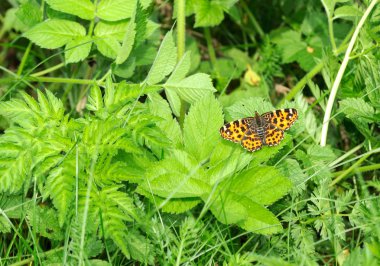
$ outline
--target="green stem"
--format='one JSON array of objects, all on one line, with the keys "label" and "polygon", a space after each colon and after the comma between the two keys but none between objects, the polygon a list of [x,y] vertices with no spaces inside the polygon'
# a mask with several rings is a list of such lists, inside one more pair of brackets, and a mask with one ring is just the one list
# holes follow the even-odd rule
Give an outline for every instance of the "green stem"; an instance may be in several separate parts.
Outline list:
[{"label": "green stem", "polygon": [[282,100],[279,105],[284,104],[285,100],[291,101],[289,100],[293,99],[296,94],[303,89],[307,82],[320,72],[323,69],[324,65],[324,61],[321,61],[311,70],[296,84]]},{"label": "green stem", "polygon": [[219,73],[217,65],[216,53],[214,48],[212,44],[212,40],[210,31],[211,30],[207,27],[204,28],[204,33],[207,44],[208,51],[210,59],[212,66],[214,69],[217,75],[217,77],[219,77]]},{"label": "green stem", "polygon": [[255,17],[250,10],[245,2],[246,1],[241,1],[241,4],[252,24],[256,31],[259,35],[262,40],[265,36],[265,35],[264,31],[263,31]]},{"label": "green stem", "polygon": [[[380,169],[380,164],[373,164],[375,165],[370,165],[359,167],[355,169],[355,172],[367,172],[376,170]],[[334,173],[334,176],[339,176],[343,174],[346,170],[342,170]],[[355,173],[351,172],[349,173],[347,173],[347,175],[351,175]]]},{"label": "green stem", "polygon": [[372,0],[372,1],[357,25],[352,37],[347,48],[346,52],[341,65],[334,81],[327,104],[322,126],[320,146],[325,146],[327,141],[327,137],[330,119],[333,106],[335,102],[335,98],[337,94],[338,89],[344,73],[350,59],[350,55],[356,41],[358,37],[359,33],[367,18],[375,6],[378,0]]},{"label": "green stem", "polygon": [[[186,7],[186,1],[184,0],[176,0],[177,14],[177,62],[179,62],[183,56],[185,52],[186,46],[186,13],[185,15]],[[181,127],[182,129],[183,127],[184,121],[186,113],[186,108],[187,106],[185,101],[181,99],[180,102],[180,111],[178,120]]]},{"label": "green stem", "polygon": [[[10,266],[19,266],[23,265],[30,264],[34,261],[34,258],[32,256],[31,258],[25,259],[17,262],[13,264],[10,264]],[[42,257],[47,257],[63,250],[63,247],[61,247],[43,253],[39,253],[39,256]]]},{"label": "green stem", "polygon": [[29,76],[35,77],[42,76],[46,74],[54,71],[66,65],[64,63],[60,63],[60,64],[54,66],[39,72],[34,73]]},{"label": "green stem", "polygon": [[177,14],[177,62],[181,59],[185,52],[185,41],[186,25],[185,4],[185,0],[176,0]]},{"label": "green stem", "polygon": [[25,64],[30,52],[32,44],[32,42],[29,42],[28,46],[27,47],[20,63],[20,65],[17,71],[17,74],[18,76],[22,74]]}]

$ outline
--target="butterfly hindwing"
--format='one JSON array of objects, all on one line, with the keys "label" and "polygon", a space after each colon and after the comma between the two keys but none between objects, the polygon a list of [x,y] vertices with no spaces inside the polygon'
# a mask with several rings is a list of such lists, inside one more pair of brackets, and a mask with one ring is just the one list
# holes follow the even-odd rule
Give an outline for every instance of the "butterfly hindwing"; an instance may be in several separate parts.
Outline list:
[{"label": "butterfly hindwing", "polygon": [[263,144],[260,138],[255,132],[255,130],[251,130],[251,129],[247,131],[242,140],[241,143],[242,146],[249,151],[254,151],[258,150],[262,148]]},{"label": "butterfly hindwing", "polygon": [[266,129],[265,132],[265,144],[269,146],[272,146],[277,145],[281,142],[284,137],[284,131],[278,128],[271,124],[269,124]]}]

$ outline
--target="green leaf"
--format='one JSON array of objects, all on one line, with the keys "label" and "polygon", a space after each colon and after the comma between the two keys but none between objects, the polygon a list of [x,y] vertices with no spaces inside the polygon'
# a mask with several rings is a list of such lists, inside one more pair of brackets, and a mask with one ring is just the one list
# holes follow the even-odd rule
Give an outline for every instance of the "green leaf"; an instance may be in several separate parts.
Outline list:
[{"label": "green leaf", "polygon": [[225,109],[226,115],[226,119],[227,121],[240,119],[246,117],[254,116],[256,111],[260,114],[273,110],[273,106],[267,101],[263,98],[259,97],[249,97],[251,98],[244,99],[237,102],[233,105]]},{"label": "green leaf", "polygon": [[86,106],[87,109],[91,111],[98,111],[104,107],[103,102],[102,94],[100,89],[98,85],[94,84],[91,89],[88,100]]},{"label": "green leaf", "polygon": [[221,222],[227,224],[237,224],[245,230],[257,233],[268,234],[278,233],[282,228],[281,224],[273,214],[264,207],[247,197],[229,191],[225,191],[213,196],[212,202],[210,209],[217,219]]},{"label": "green leaf", "polygon": [[65,50],[65,59],[66,63],[75,63],[81,61],[82,61],[87,58],[91,50],[92,45],[92,41],[91,37],[87,36],[83,36],[85,37],[79,37],[72,41],[71,41],[66,45]]},{"label": "green leaf", "polygon": [[124,19],[129,18],[132,16],[134,9],[135,11],[137,1],[135,0],[101,0],[97,7],[96,11],[97,11],[96,15],[100,18],[107,21],[116,21]]},{"label": "green leaf", "polygon": [[33,0],[29,0],[21,4],[16,13],[17,18],[24,24],[28,26],[28,27],[32,27],[40,22],[41,22],[43,15],[39,4]]},{"label": "green leaf", "polygon": [[126,33],[126,29],[128,28],[129,22],[122,21],[118,22],[113,22],[99,21],[96,25],[94,29],[94,32],[95,36],[104,38],[107,37],[112,37],[119,41],[123,41],[123,39]]},{"label": "green leaf", "polygon": [[374,117],[375,111],[373,107],[368,103],[361,98],[348,98],[339,102],[340,106],[340,111],[346,114],[348,118],[353,119],[353,120],[359,118],[363,120],[364,122],[368,122],[375,121]]},{"label": "green leaf", "polygon": [[122,44],[115,61],[116,64],[121,64],[127,60],[132,50],[134,42],[135,42],[136,28],[136,24],[134,20],[135,19],[135,15],[134,15],[129,22],[128,26],[125,33]]},{"label": "green leaf", "polygon": [[195,22],[195,27],[205,27],[218,25],[224,18],[224,15],[223,8],[219,2],[220,1],[206,0],[196,0],[195,2],[194,0]]},{"label": "green leaf", "polygon": [[346,5],[339,7],[334,11],[334,15],[333,19],[343,18],[350,19],[360,18],[363,14],[363,13],[357,6],[353,5]]},{"label": "green leaf", "polygon": [[163,80],[165,77],[171,73],[176,63],[177,56],[177,52],[171,30],[165,36],[162,42],[155,59],[146,79],[146,82],[150,85],[156,84]]},{"label": "green leaf", "polygon": [[95,15],[95,7],[93,3],[89,0],[83,0],[79,1],[75,0],[67,0],[63,1],[59,0],[46,0],[46,1],[50,6],[52,9],[66,13],[78,16],[79,17],[86,20],[90,20],[94,19]]},{"label": "green leaf", "polygon": [[24,36],[39,46],[43,48],[51,49],[55,49],[60,47],[68,43],[74,39],[85,36],[86,32],[85,28],[83,26],[76,22],[66,20],[52,19],[38,24],[28,31],[24,33]]},{"label": "green leaf", "polygon": [[240,173],[231,180],[227,180],[232,184],[228,187],[228,189],[239,195],[252,199],[257,203],[264,205],[269,205],[276,201],[282,197],[288,192],[291,187],[291,182],[286,178],[277,170],[272,166],[259,166],[247,170]]},{"label": "green leaf", "polygon": [[184,79],[189,71],[191,66],[191,54],[188,50],[182,57],[178,63],[177,64],[174,70],[168,79],[166,83],[168,84],[172,83],[176,83]]},{"label": "green leaf", "polygon": [[178,117],[180,116],[181,102],[181,100],[177,93],[173,90],[166,90],[165,88],[165,91],[166,97],[169,102],[171,108],[174,115]]},{"label": "green leaf", "polygon": [[198,197],[210,193],[211,188],[207,183],[207,178],[200,164],[191,156],[184,151],[178,150],[173,150],[171,156],[157,163],[150,168],[146,174],[147,180],[141,184],[141,188],[146,191],[152,192],[154,194],[164,198],[187,198]]},{"label": "green leaf", "polygon": [[181,98],[190,103],[194,103],[204,97],[211,92],[215,92],[217,90],[213,86],[212,82],[208,74],[201,73],[197,73],[181,80],[177,82],[169,81],[164,84],[164,88],[167,90],[172,90],[176,92]]},{"label": "green leaf", "polygon": [[221,107],[219,103],[212,94],[209,94],[195,104],[191,106],[189,112],[185,118],[184,125],[184,141],[185,149],[200,162],[202,162],[211,156],[216,144],[220,140],[219,129],[223,123],[223,117]]},{"label": "green leaf", "polygon": [[120,45],[116,38],[112,37],[109,37],[105,38],[96,38],[95,41],[96,46],[100,53],[109,58],[114,59],[116,58],[121,46]]}]

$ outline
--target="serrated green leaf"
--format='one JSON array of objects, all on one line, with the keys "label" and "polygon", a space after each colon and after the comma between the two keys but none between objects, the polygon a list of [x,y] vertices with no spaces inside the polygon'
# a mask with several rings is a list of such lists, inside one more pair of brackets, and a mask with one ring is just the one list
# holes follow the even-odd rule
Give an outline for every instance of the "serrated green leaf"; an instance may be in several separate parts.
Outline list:
[{"label": "serrated green leaf", "polygon": [[85,37],[80,37],[66,44],[65,51],[65,59],[66,63],[74,63],[85,60],[89,54],[91,50],[92,45],[92,41],[91,37],[87,36],[83,36]]},{"label": "serrated green leaf", "polygon": [[96,25],[94,29],[94,32],[95,36],[103,38],[108,37],[112,37],[119,41],[122,41],[126,33],[126,32],[129,22],[122,21],[114,22],[99,21]]},{"label": "serrated green leaf", "polygon": [[93,111],[98,111],[103,108],[103,100],[101,91],[98,85],[97,86],[96,84],[92,86],[88,99],[86,106],[88,110]]},{"label": "serrated green leaf", "polygon": [[205,27],[218,25],[224,18],[224,15],[223,8],[219,1],[200,0],[196,0],[194,3],[195,19],[195,27]]},{"label": "serrated green leaf", "polygon": [[100,18],[107,21],[116,21],[124,19],[129,18],[131,17],[136,7],[136,0],[101,0],[97,7],[96,11],[96,15]]},{"label": "serrated green leaf", "polygon": [[375,112],[373,107],[368,103],[361,98],[348,98],[339,102],[340,106],[340,111],[344,113],[351,119],[360,118],[364,120],[365,122],[369,122],[374,121],[374,117],[373,117]]},{"label": "serrated green leaf", "polygon": [[113,37],[107,37],[105,38],[99,38],[95,39],[95,43],[100,53],[109,58],[114,59],[116,58],[121,46],[117,39]]},{"label": "serrated green leaf", "polygon": [[51,49],[55,49],[60,47],[66,44],[72,40],[76,38],[85,36],[86,32],[85,28],[83,26],[76,22],[66,20],[52,19],[53,20],[48,20],[36,25],[28,31],[24,33],[24,36],[39,46],[43,48]]},{"label": "serrated green leaf", "polygon": [[92,20],[95,16],[95,5],[89,0],[83,0],[79,1],[75,0],[67,0],[63,1],[59,0],[46,0],[46,1],[50,6],[52,9],[77,16],[83,19],[90,20]]},{"label": "serrated green leaf", "polygon": [[166,97],[169,103],[171,108],[174,115],[178,117],[180,116],[181,103],[181,99],[180,98],[176,92],[172,90],[166,90],[165,88],[165,91]]},{"label": "serrated green leaf", "polygon": [[227,224],[235,223],[248,231],[264,234],[269,234],[278,233],[282,228],[281,224],[273,214],[264,207],[247,197],[239,195],[229,191],[225,191],[214,196],[210,209],[217,219],[221,222]]},{"label": "serrated green leaf", "polygon": [[198,197],[207,194],[211,191],[211,187],[207,183],[207,177],[201,167],[192,156],[181,150],[173,150],[171,156],[159,162],[149,169],[146,175],[148,179],[141,186],[145,191],[149,191],[161,197],[168,198]]},{"label": "serrated green leaf", "polygon": [[269,205],[276,201],[287,193],[291,187],[291,183],[290,180],[283,176],[275,167],[271,166],[259,166],[247,170],[242,172],[235,176],[232,180],[227,181],[232,183],[228,188],[229,191],[232,191],[237,194],[252,199],[257,203],[264,205]]},{"label": "serrated green leaf", "polygon": [[163,80],[165,77],[171,73],[176,63],[177,56],[177,52],[171,30],[165,36],[162,42],[155,59],[146,79],[146,82],[150,85],[156,84]]},{"label": "serrated green leaf", "polygon": [[181,98],[190,103],[194,103],[204,97],[211,92],[215,92],[217,90],[213,86],[211,79],[208,74],[201,73],[197,73],[181,80],[177,82],[173,82],[173,81],[169,83],[167,82],[163,85],[165,89],[175,91]]},{"label": "serrated green leaf", "polygon": [[166,82],[167,84],[176,83],[184,79],[189,71],[191,66],[191,54],[188,50],[182,57],[178,63],[177,64],[174,70]]},{"label": "serrated green leaf", "polygon": [[191,107],[188,114],[185,118],[184,125],[184,143],[186,151],[187,151],[201,162],[202,162],[210,157],[215,147],[216,143],[220,140],[219,129],[223,123],[223,117],[221,107],[219,103],[212,94],[209,94],[192,106]]},{"label": "serrated green leaf", "polygon": [[226,116],[226,120],[228,121],[240,119],[246,117],[254,116],[256,111],[260,114],[273,110],[273,106],[267,101],[263,98],[259,97],[249,97],[251,98],[241,100],[237,102],[233,105],[225,109]]},{"label": "serrated green leaf", "polygon": [[126,30],[122,44],[115,61],[115,63],[119,65],[120,64],[124,63],[128,58],[132,50],[134,42],[135,42],[136,28],[136,24],[134,21],[134,16],[133,16],[130,21]]}]

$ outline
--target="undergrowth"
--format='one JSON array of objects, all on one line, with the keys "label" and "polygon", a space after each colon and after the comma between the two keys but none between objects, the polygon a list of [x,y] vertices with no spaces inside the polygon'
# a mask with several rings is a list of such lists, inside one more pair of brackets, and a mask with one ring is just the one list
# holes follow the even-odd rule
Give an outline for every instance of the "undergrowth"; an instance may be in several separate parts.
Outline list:
[{"label": "undergrowth", "polygon": [[[378,265],[380,259],[379,162],[380,80],[378,75],[379,7],[376,1],[292,1],[274,0],[265,4],[246,1],[180,0],[165,2],[110,0],[93,1],[21,0],[1,3],[1,27],[0,130],[0,265],[48,264],[89,265],[355,265]],[[297,108],[299,117],[280,144],[250,153],[237,144],[222,140],[219,130],[223,123],[281,108]],[[352,51],[344,55],[351,43]]]}]

